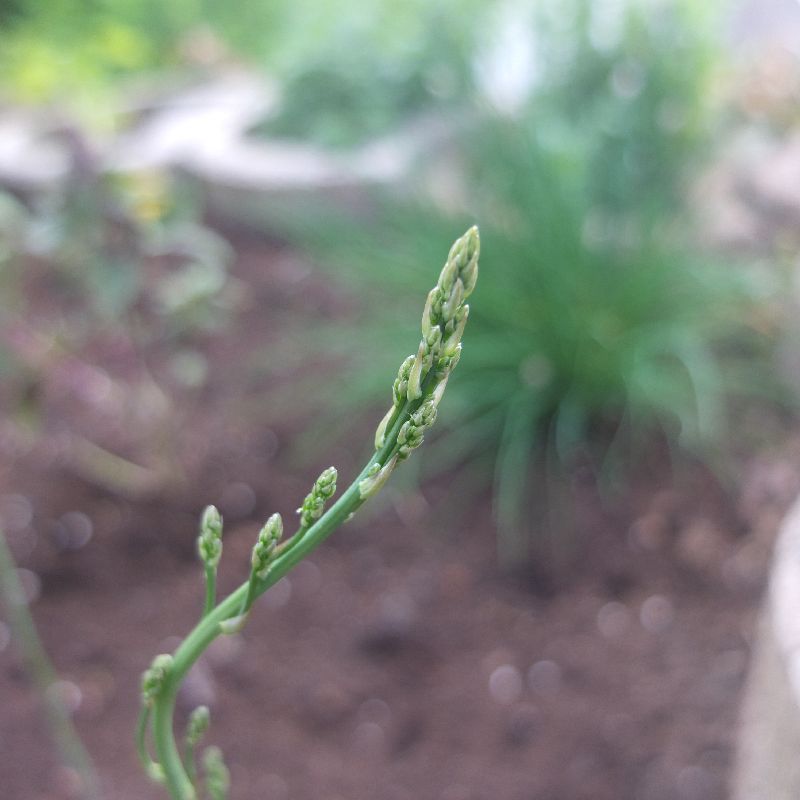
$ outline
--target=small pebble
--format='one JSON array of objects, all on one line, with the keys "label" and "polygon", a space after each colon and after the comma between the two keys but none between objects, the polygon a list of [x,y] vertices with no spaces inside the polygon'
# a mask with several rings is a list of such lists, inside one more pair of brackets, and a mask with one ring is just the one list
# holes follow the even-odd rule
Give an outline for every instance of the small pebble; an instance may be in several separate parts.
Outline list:
[{"label": "small pebble", "polygon": [[494,669],[489,678],[489,691],[493,698],[499,703],[505,705],[509,705],[517,701],[521,697],[523,686],[522,677],[519,671],[515,666],[509,664],[505,664]]},{"label": "small pebble", "polygon": [[643,602],[640,611],[640,621],[645,630],[653,634],[660,634],[666,631],[672,624],[674,617],[674,607],[671,601],[666,597],[662,595],[652,595]]},{"label": "small pebble", "polygon": [[358,710],[358,716],[360,720],[376,722],[378,724],[384,726],[388,724],[392,716],[390,708],[386,702],[379,698],[374,697],[368,699],[361,703]]},{"label": "small pebble", "polygon": [[91,520],[85,513],[78,511],[71,511],[62,515],[56,524],[54,531],[54,536],[57,546],[62,550],[78,550],[88,544],[93,534],[93,524]]},{"label": "small pebble", "polygon": [[17,532],[23,530],[31,524],[33,517],[33,508],[29,499],[23,495],[19,494],[8,494],[0,497],[0,522],[8,532]]},{"label": "small pebble", "polygon": [[558,664],[551,660],[542,660],[533,664],[529,669],[527,675],[528,686],[534,691],[541,695],[553,695],[559,692],[562,680],[562,671]]},{"label": "small pebble", "polygon": [[631,620],[631,613],[627,606],[620,602],[612,601],[602,606],[598,612],[597,617],[597,626],[600,633],[605,637],[611,639],[616,639],[621,637],[628,630]]},{"label": "small pebble", "polygon": [[60,679],[52,683],[47,689],[47,695],[50,700],[59,704],[70,714],[75,713],[81,705],[83,697],[81,690],[76,684],[68,680]]},{"label": "small pebble", "polygon": [[651,512],[641,517],[634,522],[629,530],[628,539],[629,546],[633,549],[652,552],[660,550],[667,543],[668,521],[664,514],[657,512]]},{"label": "small pebble", "polygon": [[367,721],[358,724],[354,733],[354,745],[358,752],[362,754],[373,755],[379,754],[384,748],[385,735],[382,727],[376,722]]}]

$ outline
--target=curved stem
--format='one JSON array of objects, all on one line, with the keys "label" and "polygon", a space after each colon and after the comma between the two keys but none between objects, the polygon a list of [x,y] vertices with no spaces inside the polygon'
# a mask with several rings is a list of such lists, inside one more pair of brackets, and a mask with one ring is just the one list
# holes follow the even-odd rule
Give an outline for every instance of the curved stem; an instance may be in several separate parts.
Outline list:
[{"label": "curved stem", "polygon": [[173,720],[177,693],[181,683],[191,667],[214,639],[222,633],[220,623],[239,614],[244,602],[254,600],[274,584],[324,540],[363,504],[358,485],[374,463],[385,464],[394,451],[399,430],[408,417],[428,396],[423,391],[423,397],[413,402],[406,401],[386,437],[384,446],[370,458],[356,478],[326,513],[299,538],[292,537],[293,545],[275,559],[268,574],[263,580],[253,583],[246,581],[206,614],[176,650],[171,668],[153,705],[153,737],[157,756],[164,773],[165,783],[174,800],[196,800],[197,794],[192,781],[186,771],[174,737]]},{"label": "curved stem", "polygon": [[42,698],[52,738],[64,763],[73,769],[80,779],[81,785],[78,795],[86,800],[95,800],[100,797],[100,787],[93,763],[58,693],[51,691],[59,678],[39,636],[28,606],[17,572],[16,563],[3,533],[0,529],[0,597],[4,602],[11,627],[21,654],[30,673],[33,684]]},{"label": "curved stem", "polygon": [[205,584],[206,588],[205,597],[205,602],[203,616],[207,616],[214,607],[216,600],[216,567],[205,565]]}]

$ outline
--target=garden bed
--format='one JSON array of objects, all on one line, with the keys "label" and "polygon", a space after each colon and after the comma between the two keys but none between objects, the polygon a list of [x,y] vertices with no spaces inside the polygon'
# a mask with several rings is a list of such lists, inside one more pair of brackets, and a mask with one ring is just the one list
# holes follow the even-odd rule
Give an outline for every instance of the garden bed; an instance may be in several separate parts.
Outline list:
[{"label": "garden bed", "polygon": [[[687,464],[673,476],[657,451],[621,501],[602,503],[589,475],[575,475],[580,555],[570,567],[554,573],[532,568],[514,576],[499,574],[488,494],[456,498],[468,510],[457,527],[443,528],[429,511],[450,494],[447,476],[409,496],[393,492],[377,515],[356,519],[263,598],[243,633],[218,641],[189,681],[181,709],[208,702],[212,713],[210,741],[222,745],[233,774],[232,798],[412,798],[532,800],[726,798],[740,699],[775,527],[795,489],[797,448],[789,443],[782,455],[751,463],[740,500],[727,495],[703,466]],[[348,318],[351,300],[331,289],[296,254],[269,240],[239,234],[233,274],[249,298],[224,332],[194,342],[208,360],[208,383],[190,399],[175,396],[180,422],[176,439],[187,474],[178,486],[127,497],[98,486],[54,455],[53,442],[76,399],[49,395],[47,437],[27,449],[6,425],[0,471],[2,501],[23,510],[8,536],[29,581],[38,576],[42,585],[32,610],[110,798],[143,800],[162,796],[142,775],[133,747],[139,677],[154,653],[171,649],[198,617],[202,592],[201,572],[193,554],[197,519],[203,504],[216,501],[227,518],[222,587],[239,582],[260,522],[275,510],[290,514],[319,468],[333,462],[347,478],[354,473],[361,448],[338,443],[322,463],[291,471],[287,447],[299,421],[251,424],[240,409],[259,400],[256,383],[237,396],[243,366],[280,339],[283,314]],[[0,671],[3,794],[10,800],[71,797],[71,776],[57,766],[41,707],[11,644]],[[147,355],[156,375],[166,352]],[[386,363],[387,389],[394,365]]]}]

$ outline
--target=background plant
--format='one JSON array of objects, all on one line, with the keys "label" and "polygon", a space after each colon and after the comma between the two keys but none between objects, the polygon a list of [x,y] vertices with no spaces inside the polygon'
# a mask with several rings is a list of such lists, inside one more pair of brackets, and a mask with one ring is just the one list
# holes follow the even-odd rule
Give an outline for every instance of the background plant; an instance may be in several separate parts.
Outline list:
[{"label": "background plant", "polygon": [[[145,484],[152,485],[162,468],[175,476],[180,470],[167,451],[152,472],[137,467],[136,460],[165,449],[171,406],[169,384],[194,390],[205,381],[205,363],[196,343],[225,324],[236,302],[227,274],[232,252],[225,239],[200,222],[196,207],[166,175],[151,173],[120,177],[101,174],[95,165],[76,154],[73,168],[61,187],[22,199],[9,193],[0,195],[0,221],[4,250],[0,255],[0,315],[0,370],[4,378],[3,395],[10,405],[12,422],[30,447],[48,425],[47,398],[52,384],[64,383],[66,372],[83,374],[83,381],[70,382],[80,399],[69,441],[79,473],[125,493],[137,493]],[[130,432],[137,428],[140,450],[121,458],[105,449],[99,416],[126,415]],[[102,357],[112,341],[134,364],[122,375]],[[148,354],[165,345],[171,349],[170,363],[158,378],[148,362]],[[58,304],[46,301],[52,291],[58,294]],[[126,405],[140,409],[132,415]],[[155,439],[161,445],[147,447]]]},{"label": "background plant", "polygon": [[[758,307],[763,297],[742,267],[730,268],[693,244],[694,226],[685,201],[691,179],[708,153],[722,123],[712,90],[723,64],[714,30],[716,6],[700,8],[689,2],[646,8],[637,4],[576,3],[539,5],[527,24],[534,67],[529,85],[518,88],[512,108],[492,109],[491,60],[478,66],[486,97],[475,102],[472,126],[454,135],[444,173],[437,162],[421,165],[422,181],[404,198],[383,196],[363,219],[345,221],[329,209],[309,208],[309,221],[281,220],[298,241],[319,241],[319,259],[356,282],[367,309],[381,307],[379,281],[409,295],[420,280],[405,241],[413,229],[416,248],[433,250],[473,214],[485,220],[484,236],[491,244],[473,330],[476,343],[459,390],[451,395],[452,416],[466,435],[427,449],[426,466],[433,471],[445,470],[462,458],[473,463],[474,488],[491,486],[501,533],[501,551],[507,564],[521,559],[530,545],[529,532],[551,528],[548,518],[531,514],[531,505],[568,514],[571,464],[587,456],[605,482],[632,466],[646,444],[660,437],[674,453],[683,450],[715,463],[736,398],[761,393],[769,384],[757,365],[768,362],[769,330]],[[385,326],[368,322],[370,342],[392,339]],[[324,338],[344,355],[349,343],[335,331]],[[375,388],[357,380],[348,389],[366,399]],[[436,184],[443,177],[449,191],[445,197]]]},{"label": "background plant", "polygon": [[[473,345],[457,389],[451,393],[449,413],[459,442],[448,441],[446,432],[428,451],[428,466],[436,472],[454,465],[460,457],[473,462],[479,484],[494,486],[494,502],[503,533],[501,544],[507,561],[519,559],[527,549],[526,526],[531,498],[538,496],[540,508],[547,505],[548,485],[534,489],[538,475],[550,473],[550,503],[561,510],[566,477],[575,455],[589,450],[597,467],[630,464],[636,450],[658,433],[674,446],[709,457],[726,434],[730,397],[757,392],[753,369],[766,342],[755,328],[757,296],[745,276],[681,246],[670,231],[646,225],[621,230],[592,209],[580,166],[568,155],[543,148],[535,131],[496,120],[476,134],[477,155],[471,161],[470,183],[483,188],[469,203],[484,218],[485,273],[471,325]],[[431,251],[454,222],[430,209],[399,211],[391,205],[372,230],[354,229],[340,241],[336,266],[340,273],[351,263],[370,263],[370,273],[358,272],[359,282],[385,281],[401,295],[420,281],[407,242],[412,229],[415,249]],[[365,341],[387,347],[393,329],[366,321]],[[347,391],[369,395],[373,387],[364,383]]]}]

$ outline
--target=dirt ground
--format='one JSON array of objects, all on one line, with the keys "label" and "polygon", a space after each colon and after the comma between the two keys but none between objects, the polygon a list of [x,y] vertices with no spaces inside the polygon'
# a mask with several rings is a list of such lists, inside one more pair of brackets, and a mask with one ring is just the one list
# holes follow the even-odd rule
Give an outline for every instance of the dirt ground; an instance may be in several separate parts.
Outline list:
[{"label": "dirt ground", "polygon": [[[509,575],[499,572],[489,498],[480,494],[455,498],[467,511],[456,530],[445,530],[430,512],[451,492],[448,478],[411,495],[389,490],[379,509],[351,522],[262,598],[243,632],[218,641],[194,670],[179,701],[182,715],[200,702],[211,706],[210,742],[221,745],[232,773],[232,800],[412,800],[710,800],[727,797],[739,704],[775,529],[797,486],[799,447],[790,436],[780,452],[742,461],[741,491],[729,494],[705,468],[687,463],[677,475],[655,461],[616,503],[601,503],[589,482],[576,496],[581,555],[566,570]],[[267,311],[300,312],[310,300],[328,314],[347,306],[277,244],[245,238],[234,271],[255,301],[217,338],[203,340],[213,378],[181,406],[180,425],[169,434],[186,466],[185,482],[128,496],[99,485],[46,445],[22,446],[8,421],[0,438],[0,506],[13,550],[33,595],[32,610],[109,800],[145,800],[164,796],[142,776],[133,745],[140,675],[155,653],[170,650],[196,620],[202,600],[202,576],[193,554],[197,517],[204,504],[216,501],[227,519],[220,584],[231,589],[242,579],[259,524],[274,510],[290,515],[319,468],[335,462],[344,480],[357,471],[356,454],[339,444],[324,463],[298,471],[285,464],[292,425],[253,431],[241,426],[230,386],[240,368],[236,342],[271,339],[279,328]],[[64,800],[71,797],[71,775],[58,765],[38,699],[11,640],[0,634],[0,795],[5,800]],[[64,424],[87,425],[73,389],[58,391],[43,387],[50,437]],[[100,346],[98,362],[118,356]],[[365,439],[375,423],[365,420]]]}]

